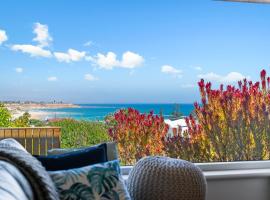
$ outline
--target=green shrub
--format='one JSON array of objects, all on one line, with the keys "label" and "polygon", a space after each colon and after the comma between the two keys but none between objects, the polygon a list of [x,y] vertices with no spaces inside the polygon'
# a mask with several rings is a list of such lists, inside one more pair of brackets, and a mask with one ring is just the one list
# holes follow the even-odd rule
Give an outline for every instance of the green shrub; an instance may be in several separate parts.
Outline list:
[{"label": "green shrub", "polygon": [[30,114],[27,112],[26,112],[21,116],[13,120],[12,119],[12,115],[10,111],[8,109],[4,104],[0,103],[0,127],[29,127]]},{"label": "green shrub", "polygon": [[30,127],[31,126],[38,127],[42,127],[47,126],[46,123],[40,120],[36,119],[30,119],[29,122]]},{"label": "green shrub", "polygon": [[5,107],[5,105],[0,103],[0,127],[10,127],[11,125],[11,114],[9,110]]},{"label": "green shrub", "polygon": [[186,118],[187,129],[184,133],[165,140],[165,149],[168,156],[179,158],[195,162],[222,162],[256,160],[270,160],[270,77],[266,77],[266,71],[262,70],[260,75],[261,81],[255,82],[244,80],[238,82],[238,87],[228,84],[226,88],[221,84],[219,89],[212,89],[211,82],[205,83],[203,79],[198,83],[201,96],[201,103],[195,103],[195,116],[190,116]]},{"label": "green shrub", "polygon": [[17,118],[12,122],[12,126],[15,127],[29,127],[30,123],[29,125],[30,115],[28,112],[25,112],[23,115]]},{"label": "green shrub", "polygon": [[87,121],[79,120],[81,121],[70,119],[65,119],[58,121],[49,123],[50,126],[58,126],[62,128],[61,133],[61,147],[64,148],[76,148],[84,146],[89,146],[104,142],[109,141],[109,137],[104,123],[100,122],[95,122]]},{"label": "green shrub", "polygon": [[168,125],[164,121],[164,117],[156,115],[152,112],[142,114],[139,111],[132,108],[127,109],[122,109],[116,112],[112,116],[108,116],[105,121],[108,127],[108,131],[110,136],[118,145],[118,149],[121,162],[126,165],[130,165],[134,164],[141,158],[146,156],[155,155],[164,155],[163,147],[163,141],[168,131]]}]

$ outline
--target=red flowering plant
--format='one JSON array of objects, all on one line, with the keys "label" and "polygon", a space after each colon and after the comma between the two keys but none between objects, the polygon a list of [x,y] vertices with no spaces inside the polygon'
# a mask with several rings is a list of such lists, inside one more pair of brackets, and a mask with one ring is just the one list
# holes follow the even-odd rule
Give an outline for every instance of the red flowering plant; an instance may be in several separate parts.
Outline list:
[{"label": "red flowering plant", "polygon": [[164,151],[163,140],[167,133],[168,129],[168,125],[164,123],[164,118],[161,116],[155,115],[151,112],[147,114],[143,114],[136,110],[132,108],[122,109],[118,111],[112,115],[107,117],[105,121],[108,127],[110,138],[111,136],[112,140],[117,142],[121,162],[126,165],[133,164],[141,158],[145,156],[154,155],[163,155]]},{"label": "red flowering plant", "polygon": [[266,76],[266,70],[261,70],[261,81],[254,83],[245,79],[238,82],[238,87],[228,85],[225,90],[222,84],[218,90],[212,89],[210,81],[206,85],[203,79],[198,83],[201,96],[201,104],[195,103],[195,116],[190,116],[186,118],[188,129],[184,134],[167,139],[165,143],[165,147],[168,155],[196,162],[227,161],[254,160],[264,160],[270,158],[270,78]]}]

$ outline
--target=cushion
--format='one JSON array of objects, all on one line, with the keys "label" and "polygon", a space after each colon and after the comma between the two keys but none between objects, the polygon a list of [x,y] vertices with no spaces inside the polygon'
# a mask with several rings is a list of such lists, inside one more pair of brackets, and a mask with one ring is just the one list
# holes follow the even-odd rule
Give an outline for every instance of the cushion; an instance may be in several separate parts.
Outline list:
[{"label": "cushion", "polygon": [[[50,177],[48,173],[37,159],[36,159],[21,146],[18,142],[13,139],[8,139],[0,142],[0,160],[1,171],[0,190],[2,190],[0,195],[0,199],[25,199],[22,193],[23,192],[28,200],[32,199],[47,200],[58,200],[59,198],[55,186]],[[23,191],[21,193],[19,188]],[[9,194],[3,194],[7,192]]]},{"label": "cushion", "polygon": [[[118,159],[118,155],[116,143],[114,142],[107,142],[106,145],[106,151],[107,157],[107,161],[117,160]],[[81,147],[83,148],[64,148],[66,149],[60,148],[56,148],[48,150],[48,155],[57,155],[61,154],[75,151],[83,149],[85,149],[85,147]],[[99,145],[94,145],[97,146]]]},{"label": "cushion", "polygon": [[12,138],[5,138],[7,139],[2,139],[1,142],[2,147],[4,145],[8,147],[17,148],[23,151],[27,152],[26,150],[19,142]]},{"label": "cushion", "polygon": [[[13,200],[20,199],[24,200],[30,199],[34,199],[34,196],[30,184],[26,178],[21,172],[20,170],[10,163],[6,162],[7,161],[0,160],[0,195],[1,199],[8,199],[10,200],[15,199]],[[18,142],[15,139],[9,138],[0,141],[1,145],[5,147],[17,148],[25,152],[27,152],[23,146]]]},{"label": "cushion", "polygon": [[32,200],[34,199],[34,195],[30,184],[26,178],[20,171],[20,170],[10,163],[0,160],[0,199],[2,200],[6,199],[11,200],[19,200],[17,199],[24,200]]},{"label": "cushion", "polygon": [[74,169],[57,171],[53,171],[49,172],[50,175],[59,193],[61,199],[80,199],[84,200],[89,199],[110,199],[129,200],[130,198],[123,180],[120,174],[120,168],[118,160],[92,165]]},{"label": "cushion", "polygon": [[107,161],[106,148],[106,144],[101,144],[99,145],[82,149],[75,151],[70,152],[57,155],[41,156],[35,156],[42,164],[48,171],[60,170],[64,170],[68,169],[77,168],[89,165],[98,163],[105,162]]}]

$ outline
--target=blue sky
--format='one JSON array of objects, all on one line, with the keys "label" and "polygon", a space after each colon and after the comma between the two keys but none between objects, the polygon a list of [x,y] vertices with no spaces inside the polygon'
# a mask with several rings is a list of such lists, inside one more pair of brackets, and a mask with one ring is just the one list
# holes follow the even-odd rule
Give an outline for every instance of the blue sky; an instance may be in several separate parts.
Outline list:
[{"label": "blue sky", "polygon": [[270,57],[270,6],[263,4],[255,4],[233,3],[205,0],[157,1],[126,1],[122,0],[106,1],[72,1],[54,0],[46,1],[16,1],[10,0],[1,2],[0,13],[0,100],[41,100],[48,101],[55,100],[78,103],[191,103],[199,99],[197,83],[200,78],[204,78],[213,82],[216,86],[221,83],[234,84],[239,79],[246,77],[253,80],[258,80],[260,70],[264,68],[269,71]]}]

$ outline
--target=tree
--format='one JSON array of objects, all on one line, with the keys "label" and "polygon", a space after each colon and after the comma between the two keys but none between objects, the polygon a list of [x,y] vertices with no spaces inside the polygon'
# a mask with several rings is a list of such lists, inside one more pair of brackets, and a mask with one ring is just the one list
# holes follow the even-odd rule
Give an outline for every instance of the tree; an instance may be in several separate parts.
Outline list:
[{"label": "tree", "polygon": [[4,106],[5,105],[0,103],[0,127],[9,127],[11,124],[11,114],[9,110]]},{"label": "tree", "polygon": [[31,117],[29,113],[27,112],[24,113],[24,114],[13,121],[13,126],[16,127],[29,127],[29,125],[30,117]]}]

